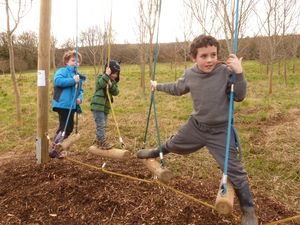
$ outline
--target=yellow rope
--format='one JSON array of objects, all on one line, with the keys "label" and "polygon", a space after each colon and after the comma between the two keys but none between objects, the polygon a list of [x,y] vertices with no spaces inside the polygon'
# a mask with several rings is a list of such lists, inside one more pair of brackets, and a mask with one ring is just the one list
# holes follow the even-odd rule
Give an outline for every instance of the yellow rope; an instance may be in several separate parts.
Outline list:
[{"label": "yellow rope", "polygon": [[[67,157],[65,159],[87,167],[89,167],[108,174],[125,178],[132,180],[146,183],[151,184],[155,184],[161,186],[170,190],[174,192],[179,195],[181,195],[195,202],[212,209],[216,210],[215,206],[212,205],[206,202],[199,200],[192,196],[178,190],[166,184],[161,182],[158,180],[148,180],[134,177],[127,175],[122,174],[106,170],[106,169],[91,165],[91,164],[84,163],[80,161]],[[286,218],[284,219],[265,224],[263,225],[275,225],[291,221],[295,221],[299,219],[300,219],[300,214],[295,216]],[[237,221],[240,221],[240,217],[236,215],[232,214],[231,214],[233,218]]]},{"label": "yellow rope", "polygon": [[109,171],[103,168],[98,168],[100,167],[95,166],[85,163],[79,161],[68,157],[64,158],[68,160],[82,165],[88,167],[98,170],[105,173],[121,177],[137,181],[142,182],[148,183],[152,183],[154,181],[150,180],[147,180],[134,177],[127,175],[121,174],[114,172]]},{"label": "yellow rope", "polygon": [[114,119],[115,124],[119,138],[120,144],[121,142],[121,147],[124,148],[125,146],[125,145],[121,136],[121,135],[118,123],[116,119],[116,118],[112,104],[109,91],[109,87],[107,85],[106,91],[108,98],[111,109],[113,119]]},{"label": "yellow rope", "polygon": [[269,223],[263,225],[275,225],[291,221],[295,221],[299,219],[300,219],[300,214],[292,217],[291,217],[283,219]]},{"label": "yellow rope", "polygon": [[109,29],[108,36],[108,57],[107,55],[108,61],[108,67],[109,65],[110,60],[111,46],[112,30],[112,0],[111,0],[110,15]]},{"label": "yellow rope", "polygon": [[[120,130],[116,118],[112,104],[112,103],[109,91],[109,87],[107,84],[106,91],[109,102],[111,108],[112,114],[115,124],[119,138],[119,141],[121,145],[121,148],[124,148],[125,146],[125,145],[121,136]],[[112,27],[112,7],[111,5],[110,14],[110,21],[109,25],[108,40],[108,57],[107,65],[109,68],[110,63],[111,51],[111,45]]]},{"label": "yellow rope", "polygon": [[176,189],[163,183],[158,180],[154,181],[159,185],[160,185],[168,189],[173,191],[174,192],[194,201],[203,205],[214,210],[216,210],[215,206],[211,205],[212,204],[207,203],[195,198],[196,197],[191,196]]},{"label": "yellow rope", "polygon": [[[215,206],[195,198],[195,197],[189,195],[176,189],[157,180],[150,180],[142,179],[114,172],[109,171],[103,168],[102,168],[85,163],[82,162],[68,157],[64,158],[66,159],[84,166],[89,167],[108,174],[117,176],[125,178],[132,180],[147,183],[151,184],[150,183],[154,184],[159,185],[170,190],[191,200],[209,208],[216,210]],[[235,220],[239,220],[241,219],[237,216],[233,214],[232,215]]]}]

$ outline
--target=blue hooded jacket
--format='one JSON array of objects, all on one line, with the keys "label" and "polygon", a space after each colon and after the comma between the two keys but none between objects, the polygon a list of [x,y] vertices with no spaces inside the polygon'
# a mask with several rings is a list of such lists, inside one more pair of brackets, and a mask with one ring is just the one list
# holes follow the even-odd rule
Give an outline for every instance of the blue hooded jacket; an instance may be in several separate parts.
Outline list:
[{"label": "blue hooded jacket", "polygon": [[[61,68],[57,70],[54,76],[54,93],[52,101],[52,108],[55,112],[55,108],[66,109],[70,109],[72,106],[72,109],[76,109],[76,99],[79,98],[82,103],[83,98],[83,94],[84,92],[82,86],[86,78],[84,75],[80,75],[80,81],[78,86],[77,91],[75,89],[75,85],[76,83],[74,79],[73,80],[74,75],[78,74],[77,72],[77,68],[74,66],[67,66]],[[75,93],[76,95],[75,99],[74,97]],[[76,94],[75,91],[77,92]]]}]

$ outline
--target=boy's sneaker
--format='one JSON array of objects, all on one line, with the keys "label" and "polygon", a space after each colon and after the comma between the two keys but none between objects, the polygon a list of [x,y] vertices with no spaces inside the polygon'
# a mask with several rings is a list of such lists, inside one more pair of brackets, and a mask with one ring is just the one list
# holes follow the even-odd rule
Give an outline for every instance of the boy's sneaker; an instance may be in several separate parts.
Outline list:
[{"label": "boy's sneaker", "polygon": [[152,150],[146,149],[142,149],[138,151],[136,155],[138,159],[144,159],[155,158],[159,157],[159,153],[161,152],[157,149],[150,149]]},{"label": "boy's sneaker", "polygon": [[60,152],[55,149],[54,149],[49,152],[49,156],[50,158],[54,158],[63,159],[64,157]]},{"label": "boy's sneaker", "polygon": [[112,148],[113,146],[113,145],[109,143],[106,139],[107,138],[103,138],[97,141],[97,146],[103,150],[108,150]]}]

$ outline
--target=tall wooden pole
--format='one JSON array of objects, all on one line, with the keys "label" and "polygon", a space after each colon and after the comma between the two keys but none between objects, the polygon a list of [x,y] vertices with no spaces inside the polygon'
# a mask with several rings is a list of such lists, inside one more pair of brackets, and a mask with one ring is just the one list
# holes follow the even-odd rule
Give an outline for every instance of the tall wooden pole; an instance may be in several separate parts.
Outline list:
[{"label": "tall wooden pole", "polygon": [[50,59],[50,40],[51,18],[51,0],[40,0],[40,20],[39,35],[38,58],[37,86],[37,128],[36,149],[36,153],[37,163],[44,163],[49,160],[48,153],[49,144],[48,131],[48,113],[49,83]]}]

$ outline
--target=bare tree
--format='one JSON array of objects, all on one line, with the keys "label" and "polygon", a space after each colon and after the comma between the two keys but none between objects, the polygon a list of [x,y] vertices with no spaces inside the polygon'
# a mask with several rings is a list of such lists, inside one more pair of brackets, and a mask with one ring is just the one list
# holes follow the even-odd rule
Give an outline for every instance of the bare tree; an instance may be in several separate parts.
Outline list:
[{"label": "bare tree", "polygon": [[[249,18],[249,16],[257,2],[257,0],[240,0],[239,3],[239,9],[238,7],[239,12],[236,11],[236,0],[210,0],[210,2],[214,11],[214,15],[215,15],[217,19],[216,23],[220,25],[222,32],[218,32],[224,34],[228,53],[232,52],[234,41],[234,36],[235,32],[240,39],[244,38],[244,34],[247,27],[247,23]],[[235,18],[238,13],[238,25],[236,28],[236,20]]]},{"label": "bare tree", "polygon": [[140,19],[144,22],[146,29],[147,30],[143,30],[148,34],[144,37],[148,38],[148,46],[147,44],[148,50],[148,59],[149,71],[149,75],[153,80],[153,54],[154,50],[153,41],[155,33],[155,30],[159,24],[158,18],[159,14],[160,0],[140,0],[139,9],[139,13]]},{"label": "bare tree", "polygon": [[[22,124],[21,107],[20,91],[19,88],[16,77],[14,61],[14,53],[13,34],[14,32],[17,28],[21,20],[29,11],[31,9],[32,1],[30,1],[30,4],[25,0],[24,1],[20,0],[16,1],[17,5],[16,6],[16,11],[13,11],[9,4],[9,0],[5,0],[5,4],[7,24],[7,28],[6,32],[8,45],[9,53],[10,71],[14,89],[16,101],[16,114],[17,124],[20,125]],[[10,24],[12,18],[13,22],[13,26],[11,28]],[[11,0],[10,3],[12,3]]]},{"label": "bare tree", "polygon": [[94,70],[94,75],[98,74],[101,67],[100,63],[100,59],[103,57],[103,53],[102,49],[105,42],[103,32],[102,32],[100,27],[98,26],[92,26],[88,28],[87,29],[87,30],[82,32],[80,36],[81,45],[83,46],[82,50],[85,54],[89,61],[93,66]]},{"label": "bare tree", "polygon": [[147,45],[146,40],[148,35],[147,34],[147,29],[145,19],[143,1],[140,0],[139,5],[139,11],[140,19],[138,22],[138,38],[139,46],[138,44],[139,56],[139,62],[141,75],[140,76],[140,85],[145,96],[145,76],[146,70],[147,50]]},{"label": "bare tree", "polygon": [[68,38],[68,39],[64,41],[64,42],[61,46],[62,48],[67,50],[71,50],[76,48],[76,44],[74,39]]},{"label": "bare tree", "polygon": [[[184,26],[183,31],[184,39],[180,49],[181,49],[184,59],[184,65],[186,70],[187,66],[187,58],[189,54],[188,52],[189,50],[190,39],[192,38],[192,30],[193,18],[193,14],[196,18],[196,15],[194,15],[194,12],[191,14],[188,13],[189,9],[190,6],[186,4],[184,7],[183,28]],[[193,4],[197,4],[195,0]]]},{"label": "bare tree", "polygon": [[8,60],[1,60],[0,58],[0,70],[2,73],[3,74],[8,71],[9,71],[9,64]]},{"label": "bare tree", "polygon": [[216,17],[212,8],[211,0],[200,0],[202,1],[196,0],[184,0],[184,3],[188,10],[186,15],[195,19],[200,26],[201,28],[200,32],[203,34],[211,34],[214,29],[216,29],[215,24],[216,26]]},{"label": "bare tree", "polygon": [[285,49],[282,49],[283,43],[284,38],[288,31],[293,32],[295,29],[293,20],[298,12],[296,7],[297,3],[296,0],[285,1],[283,0],[266,0],[264,6],[266,13],[257,15],[259,20],[259,24],[262,28],[264,33],[262,34],[266,34],[268,38],[266,38],[264,43],[268,50],[262,55],[260,55],[266,59],[268,78],[269,76],[269,94],[273,93],[273,86],[272,88],[274,64],[280,60],[279,53],[280,51],[283,56],[282,52]]},{"label": "bare tree", "polygon": [[100,65],[105,65],[103,64],[107,63],[108,59],[111,59],[112,52],[114,43],[115,43],[115,33],[113,29],[112,20],[112,12],[111,10],[110,21],[108,22],[104,21],[104,29],[102,37],[103,43],[103,47],[100,47],[100,54],[101,56],[100,61]]},{"label": "bare tree", "polygon": [[17,37],[16,44],[15,44],[17,52],[16,50],[17,55],[21,60],[25,61],[28,66],[28,68],[36,68],[37,66],[37,61],[38,55],[37,51],[38,45],[38,37],[36,32],[30,31],[25,31]]},{"label": "bare tree", "polygon": [[5,32],[1,32],[0,35],[0,58],[3,59],[7,59],[8,61],[9,57],[8,44],[7,40],[7,36]]},{"label": "bare tree", "polygon": [[[174,52],[171,67],[173,70],[173,63],[174,65],[174,80],[177,80],[177,72],[178,74],[177,67],[178,63],[183,61],[184,62],[184,66],[185,70],[187,68],[187,64],[189,53],[189,49],[190,41],[192,37],[192,33],[193,17],[195,16],[192,14],[197,12],[195,11],[192,12],[194,13],[190,13],[190,10],[195,10],[190,8],[194,6],[192,6],[187,4],[186,2],[183,6],[182,12],[179,14],[181,14],[183,19],[182,22],[183,37],[183,41],[179,41],[179,38],[176,38],[176,42],[174,45]],[[194,4],[198,4],[195,0]]]},{"label": "bare tree", "polygon": [[[281,35],[285,37],[284,38],[283,45],[281,45],[282,49],[277,52],[280,54],[280,52],[282,57],[279,58],[283,61],[283,73],[285,85],[287,86],[288,81],[287,72],[287,60],[290,58],[294,59],[296,57],[297,51],[299,44],[299,42],[294,34],[295,34],[299,25],[299,19],[300,13],[298,9],[296,0],[292,0],[288,2],[284,0],[283,13],[283,31]],[[290,32],[291,35],[286,36],[286,35],[289,31],[289,29],[293,29]],[[280,72],[280,67],[279,70]]]},{"label": "bare tree", "polygon": [[228,53],[232,52],[234,39],[234,34],[237,28],[237,35],[241,38],[243,38],[245,30],[249,16],[252,11],[255,4],[256,4],[257,0],[239,0],[239,9],[238,28],[235,27],[235,17],[237,14],[235,6],[236,0],[200,0],[202,1],[194,0],[185,0],[185,4],[187,5],[190,10],[191,15],[196,19],[201,28],[201,33],[212,35],[220,39],[225,39]]},{"label": "bare tree", "polygon": [[57,40],[52,33],[51,37],[51,41],[50,52],[51,50],[50,56],[51,54],[52,67],[55,71],[56,69],[56,48]]},{"label": "bare tree", "polygon": [[[290,55],[292,59],[293,62],[292,71],[295,75],[296,70],[297,60],[297,54],[300,44],[300,38],[298,34],[297,36],[295,31],[294,34],[290,36],[289,36],[288,40],[289,38],[288,44],[289,42]],[[300,18],[300,16],[296,17],[299,18]]]},{"label": "bare tree", "polygon": [[4,74],[5,72],[9,72],[9,53],[8,49],[7,36],[5,32],[1,32],[0,35],[0,71]]}]

